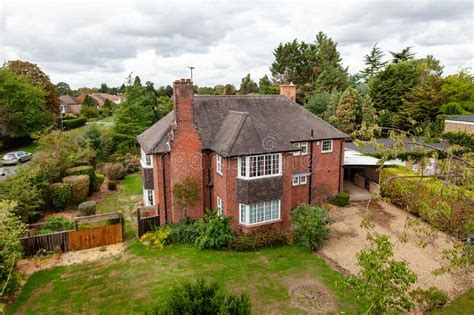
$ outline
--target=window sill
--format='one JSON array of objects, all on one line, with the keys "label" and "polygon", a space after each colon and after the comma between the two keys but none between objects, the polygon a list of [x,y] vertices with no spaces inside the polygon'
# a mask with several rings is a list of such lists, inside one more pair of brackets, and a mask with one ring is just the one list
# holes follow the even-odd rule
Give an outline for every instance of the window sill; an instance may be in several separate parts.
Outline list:
[{"label": "window sill", "polygon": [[330,150],[332,151],[321,151],[322,154],[332,153],[334,151]]},{"label": "window sill", "polygon": [[271,178],[282,177],[282,174],[278,174],[276,175],[263,176],[257,177],[242,177],[238,176],[237,178],[239,179],[246,180],[255,180],[260,179]]},{"label": "window sill", "polygon": [[140,163],[140,164],[143,169],[151,169],[154,167],[151,165],[149,166],[144,164],[141,160]]},{"label": "window sill", "polygon": [[275,220],[274,220],[262,222],[251,224],[239,223],[239,226],[249,228],[257,227],[269,224],[273,224],[275,223],[282,222],[282,219],[277,219]]}]

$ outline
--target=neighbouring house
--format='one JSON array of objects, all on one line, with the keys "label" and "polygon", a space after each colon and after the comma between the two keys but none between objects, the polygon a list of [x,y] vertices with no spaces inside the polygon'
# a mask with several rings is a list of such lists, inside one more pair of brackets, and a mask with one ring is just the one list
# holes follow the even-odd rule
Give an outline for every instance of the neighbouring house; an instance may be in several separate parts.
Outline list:
[{"label": "neighbouring house", "polygon": [[77,99],[70,95],[61,95],[63,96],[59,96],[60,106],[60,113],[63,114],[69,113],[74,114],[80,114],[81,102],[77,100]]},{"label": "neighbouring house", "polygon": [[[92,99],[94,103],[97,108],[98,109],[103,107],[106,100],[108,99],[114,103],[118,105],[122,103],[122,102],[125,98],[126,97],[122,94],[113,95],[108,93],[92,93],[88,95],[92,98]],[[83,102],[86,96],[85,94],[82,94],[77,97],[77,100],[81,103]]]},{"label": "neighbouring house", "polygon": [[[142,151],[144,205],[154,210],[160,217],[160,224],[178,222],[186,216],[196,219],[203,217],[205,209],[217,209],[218,213],[232,217],[231,226],[236,232],[245,232],[265,224],[275,224],[282,227],[289,226],[291,210],[301,203],[319,204],[331,198],[343,189],[342,163],[344,158],[344,141],[348,136],[308,111],[295,102],[296,89],[294,85],[281,85],[281,95],[216,96],[194,95],[192,82],[188,79],[182,79],[174,82],[174,110],[137,137]],[[198,198],[194,204],[183,209],[173,194],[173,187],[188,178],[194,178],[198,183]]]},{"label": "neighbouring house", "polygon": [[465,132],[469,134],[474,134],[474,115],[453,115],[455,116],[450,116],[445,119],[444,130],[445,133],[450,132]]}]

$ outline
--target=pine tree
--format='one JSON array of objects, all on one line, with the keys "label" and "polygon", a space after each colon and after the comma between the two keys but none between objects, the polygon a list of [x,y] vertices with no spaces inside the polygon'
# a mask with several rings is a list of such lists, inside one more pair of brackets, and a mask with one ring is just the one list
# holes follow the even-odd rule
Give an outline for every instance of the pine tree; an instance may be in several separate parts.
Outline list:
[{"label": "pine tree", "polygon": [[339,104],[336,111],[335,115],[337,119],[337,125],[339,129],[346,133],[351,133],[355,130],[356,124],[356,110],[358,99],[358,95],[356,90],[352,87],[348,87],[341,96]]},{"label": "pine tree", "polygon": [[259,94],[279,94],[279,90],[278,86],[274,85],[273,84],[266,74],[259,80]]},{"label": "pine tree", "polygon": [[382,59],[384,55],[383,51],[375,44],[372,48],[370,53],[364,57],[364,63],[367,67],[365,69],[361,71],[361,75],[365,80],[366,82],[370,80],[371,76],[372,77],[380,71],[386,66],[388,62],[383,62]]},{"label": "pine tree", "polygon": [[244,95],[258,92],[258,87],[256,83],[252,80],[249,72],[246,76],[242,78],[240,87],[239,92],[239,94]]},{"label": "pine tree", "polygon": [[98,117],[98,111],[94,102],[92,98],[88,95],[87,95],[81,105],[80,114],[85,117],[88,118],[93,118]]},{"label": "pine tree", "polygon": [[407,47],[398,52],[390,52],[393,58],[392,63],[396,63],[395,64],[403,61],[407,61],[414,60],[415,53],[414,53],[411,51],[412,47]]},{"label": "pine tree", "polygon": [[372,126],[376,124],[377,124],[377,114],[375,108],[371,99],[369,95],[366,95],[363,100],[362,103],[362,122],[364,123],[368,126]]}]

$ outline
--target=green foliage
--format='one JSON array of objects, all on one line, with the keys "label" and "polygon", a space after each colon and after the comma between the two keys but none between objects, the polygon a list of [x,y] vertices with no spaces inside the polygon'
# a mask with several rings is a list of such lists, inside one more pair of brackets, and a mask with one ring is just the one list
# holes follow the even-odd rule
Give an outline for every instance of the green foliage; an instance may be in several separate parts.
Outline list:
[{"label": "green foliage", "polygon": [[330,203],[338,206],[342,207],[346,206],[349,202],[350,194],[346,192],[341,192],[337,194],[335,198],[330,201]]},{"label": "green foliage", "polygon": [[105,179],[105,177],[104,175],[99,173],[95,173],[95,185],[93,191],[96,192],[100,191],[100,189]]},{"label": "green foliage", "polygon": [[87,175],[89,178],[89,193],[93,192],[96,186],[96,182],[95,171],[94,167],[86,165],[82,165],[84,166],[79,166],[65,170],[65,175],[68,176],[83,175]]},{"label": "green foliage", "polygon": [[22,248],[18,239],[18,238],[23,237],[28,227],[15,214],[18,205],[15,201],[0,200],[0,296],[2,299],[5,295],[13,293],[18,286],[18,282],[19,278],[15,268],[17,261],[21,258],[22,252]]},{"label": "green foliage", "polygon": [[248,94],[257,93],[258,91],[258,86],[251,78],[249,73],[244,77],[242,78],[240,87],[239,92],[239,94],[244,95]]},{"label": "green foliage", "polygon": [[242,294],[239,296],[227,293],[215,282],[207,283],[202,279],[198,279],[195,283],[187,282],[176,287],[173,291],[170,298],[166,303],[165,308],[156,308],[153,313],[158,314],[224,314],[247,315],[251,314],[251,306],[247,294]]},{"label": "green foliage", "polygon": [[195,241],[198,236],[197,226],[193,220],[187,218],[176,224],[171,224],[167,225],[171,228],[171,232],[168,241],[173,244],[185,244],[194,245]]},{"label": "green foliage", "polygon": [[63,231],[74,230],[75,228],[75,223],[72,221],[70,221],[63,217],[59,216],[53,216],[49,217],[46,224],[36,231],[36,234],[39,235],[49,234],[51,233]]},{"label": "green foliage", "polygon": [[199,220],[195,223],[198,236],[195,241],[194,245],[201,249],[207,249],[211,248],[215,249],[219,249],[227,246],[232,239],[234,235],[232,230],[229,224],[231,217],[225,216],[221,216],[217,215],[217,212],[208,211],[203,218]]},{"label": "green foliage", "polygon": [[63,126],[64,130],[69,130],[77,128],[83,126],[87,122],[87,118],[81,117],[78,118],[63,120]]},{"label": "green foliage", "polygon": [[240,251],[244,252],[247,251],[255,251],[264,248],[287,245],[292,242],[291,232],[287,230],[276,228],[272,226],[263,226],[252,232],[238,235],[233,238],[229,243],[229,250]]},{"label": "green foliage", "polygon": [[387,235],[369,235],[370,248],[361,250],[357,255],[357,264],[360,269],[359,273],[348,277],[343,285],[352,289],[358,299],[364,299],[371,303],[370,309],[370,313],[375,314],[381,314],[389,311],[404,312],[409,311],[413,306],[408,294],[411,285],[416,282],[417,276],[410,270],[407,261],[397,261],[393,259],[393,253],[392,246]]},{"label": "green foliage", "polygon": [[187,217],[186,208],[194,204],[198,200],[199,194],[199,185],[198,181],[194,178],[188,177],[181,182],[174,185],[172,189],[172,193],[176,199],[176,201],[183,211],[184,217]]},{"label": "green foliage", "polygon": [[312,112],[314,114],[319,116],[323,114],[328,108],[330,106],[331,100],[331,94],[325,91],[322,91],[311,96],[305,105],[305,108]]},{"label": "green foliage", "polygon": [[157,247],[162,250],[166,242],[166,241],[170,235],[171,231],[170,227],[166,226],[155,229],[154,231],[150,231],[141,236],[140,241],[146,245],[151,246]]},{"label": "green foliage", "polygon": [[141,167],[140,160],[140,159],[137,155],[133,154],[126,152],[128,153],[122,154],[116,154],[109,159],[109,160],[117,162],[123,165],[124,171],[129,174],[135,173],[139,171]]},{"label": "green foliage", "polygon": [[55,85],[55,88],[58,95],[72,95],[72,91],[69,85],[65,82],[60,82]]},{"label": "green foliage", "polygon": [[342,94],[335,115],[337,119],[337,125],[339,129],[346,133],[350,134],[355,131],[356,121],[356,109],[358,106],[358,99],[359,97],[356,90],[352,87],[348,87]]},{"label": "green foliage", "polygon": [[261,94],[279,94],[279,87],[273,84],[266,74],[259,80],[259,88],[258,93]]},{"label": "green foliage", "polygon": [[49,186],[50,197],[53,205],[56,210],[63,210],[68,206],[71,201],[71,197],[72,195],[70,186],[62,183],[54,183]]},{"label": "green foliage", "polygon": [[373,126],[377,124],[378,122],[378,116],[372,101],[369,95],[367,95],[363,98],[362,105],[362,114],[361,112],[362,119],[362,123],[364,123],[368,126]]},{"label": "green foliage", "polygon": [[382,59],[384,55],[383,51],[375,44],[372,48],[370,53],[364,57],[364,64],[367,67],[360,72],[366,83],[375,75],[383,69],[387,64],[387,62],[383,62]]},{"label": "green foliage", "polygon": [[118,163],[107,163],[103,165],[101,172],[110,180],[114,181],[125,178],[126,173],[122,164]]},{"label": "green foliage", "polygon": [[411,51],[412,47],[405,47],[407,48],[403,48],[400,52],[392,52],[390,51],[391,56],[392,54],[393,60],[392,58],[392,63],[396,64],[401,62],[414,60],[415,55],[416,54]]},{"label": "green foliage", "polygon": [[96,202],[94,201],[87,201],[80,203],[78,206],[78,210],[81,216],[86,216],[95,215],[96,213]]},{"label": "green foliage", "polygon": [[80,142],[84,142],[84,146],[85,144],[95,151],[96,162],[102,162],[106,160],[113,152],[115,146],[113,136],[113,132],[109,129],[111,128],[101,127],[97,124],[91,124],[85,128],[80,137]]},{"label": "green foliage", "polygon": [[99,116],[99,111],[98,113],[97,107],[94,101],[91,96],[87,95],[85,96],[83,103],[82,101],[80,112],[81,116],[82,116],[88,119],[95,118]]},{"label": "green foliage", "polygon": [[471,150],[474,150],[474,135],[468,134],[464,132],[447,132],[449,133],[442,134],[441,137],[445,140],[449,142],[451,144],[455,144],[460,146],[465,147]]},{"label": "green foliage", "polygon": [[85,175],[77,175],[75,176],[70,176],[63,178],[63,182],[71,187],[72,196],[71,200],[73,203],[77,203],[77,204],[85,201],[86,200],[89,193],[89,187],[90,183],[89,176]]},{"label": "green foliage", "polygon": [[420,288],[414,290],[410,292],[411,297],[420,305],[422,305],[425,312],[429,312],[438,309],[442,308],[448,302],[448,298],[446,293],[439,289],[435,287],[431,287],[428,289],[424,290]]},{"label": "green foliage", "polygon": [[291,219],[293,227],[293,235],[295,242],[303,246],[309,250],[315,250],[319,248],[324,240],[328,238],[330,233],[329,227],[334,221],[329,215],[326,208],[319,206],[313,206],[305,204],[301,204],[293,210],[291,215]]},{"label": "green foliage", "polygon": [[457,104],[453,106],[458,106],[462,109],[462,113],[453,113],[445,112],[445,114],[474,114],[474,88],[473,77],[471,73],[466,70],[462,70],[457,74],[449,76],[443,79],[442,92],[448,95],[447,103]]},{"label": "green foliage", "polygon": [[2,117],[2,128],[6,128],[3,132],[13,138],[20,137],[29,136],[42,130],[52,122],[48,120],[44,98],[46,94],[40,86],[36,86],[29,83],[27,79],[11,71],[4,68],[0,68],[0,117]]}]

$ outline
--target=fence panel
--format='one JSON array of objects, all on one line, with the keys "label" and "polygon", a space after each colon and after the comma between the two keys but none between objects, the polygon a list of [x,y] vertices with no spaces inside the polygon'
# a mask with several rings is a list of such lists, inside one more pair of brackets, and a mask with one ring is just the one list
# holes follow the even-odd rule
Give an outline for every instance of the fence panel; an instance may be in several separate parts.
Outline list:
[{"label": "fence panel", "polygon": [[24,256],[29,257],[36,255],[38,251],[42,250],[59,252],[64,252],[68,251],[68,235],[69,231],[64,231],[42,235],[36,235],[28,237],[20,238],[20,242],[23,247],[24,251]]},{"label": "fence panel", "polygon": [[152,231],[155,227],[159,227],[160,224],[159,215],[155,216],[154,216],[143,218],[138,217],[138,236],[140,237],[144,234],[149,231]]},{"label": "fence panel", "polygon": [[69,232],[69,250],[79,250],[102,246],[123,242],[122,226],[121,222],[117,224],[107,225],[98,227],[75,231]]}]

